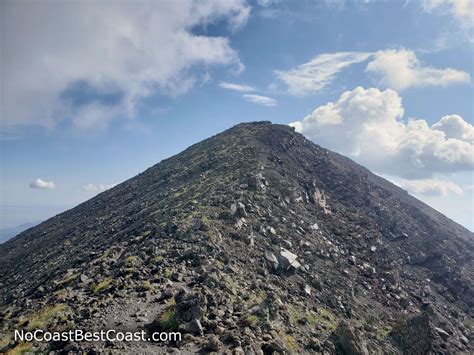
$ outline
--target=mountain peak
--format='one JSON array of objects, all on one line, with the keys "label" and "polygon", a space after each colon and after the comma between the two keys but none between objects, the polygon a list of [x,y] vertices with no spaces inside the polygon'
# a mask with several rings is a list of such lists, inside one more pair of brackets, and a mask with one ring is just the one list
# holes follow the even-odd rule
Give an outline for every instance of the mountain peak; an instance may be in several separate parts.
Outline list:
[{"label": "mountain peak", "polygon": [[[129,351],[152,352],[175,347],[185,351],[221,351],[228,349],[268,353],[324,351],[341,353],[466,352],[469,346],[463,321],[472,322],[473,292],[473,234],[349,159],[315,145],[289,127],[265,121],[240,124],[195,145],[80,205],[20,234],[0,247],[1,313],[6,325],[2,335],[8,336],[19,323],[27,328],[40,318],[47,329],[111,327],[152,331],[176,330],[191,334],[179,343],[166,344],[143,342],[118,345]],[[58,344],[35,344],[38,350],[105,351],[106,342],[90,344],[69,342]]]}]

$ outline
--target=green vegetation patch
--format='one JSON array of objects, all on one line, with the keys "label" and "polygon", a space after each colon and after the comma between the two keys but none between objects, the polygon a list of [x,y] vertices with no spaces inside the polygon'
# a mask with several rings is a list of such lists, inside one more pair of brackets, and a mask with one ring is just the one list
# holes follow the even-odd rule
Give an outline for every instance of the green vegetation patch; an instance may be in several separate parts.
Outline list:
[{"label": "green vegetation patch", "polygon": [[384,341],[392,329],[391,327],[386,326],[376,327],[375,335],[378,340]]},{"label": "green vegetation patch", "polygon": [[323,307],[318,307],[318,314],[316,315],[316,319],[317,323],[323,324],[327,330],[333,330],[337,328],[337,320],[335,315],[329,310]]},{"label": "green vegetation patch", "polygon": [[20,343],[14,347],[14,348],[7,352],[8,355],[27,354],[34,354],[33,347],[32,349],[31,343],[30,343],[22,342],[24,343]]},{"label": "green vegetation patch", "polygon": [[153,257],[152,262],[158,264],[163,262],[164,258],[162,255],[155,255],[157,256]]},{"label": "green vegetation patch", "polygon": [[148,281],[144,281],[143,283],[143,287],[145,290],[149,290],[149,291],[154,289],[153,285]]},{"label": "green vegetation patch", "polygon": [[177,318],[176,311],[176,302],[174,298],[170,298],[167,302],[166,310],[161,314],[159,318],[159,322],[160,328],[164,331],[177,331],[179,327],[179,322]]},{"label": "green vegetation patch", "polygon": [[248,326],[256,324],[258,322],[259,318],[257,315],[253,314],[247,314],[244,320],[244,324]]},{"label": "green vegetation patch", "polygon": [[26,327],[28,330],[37,329],[45,329],[53,319],[58,318],[63,320],[67,319],[65,314],[69,309],[67,304],[60,303],[53,306],[49,306],[44,308],[37,312],[30,315],[22,322],[23,324],[27,323]]},{"label": "green vegetation patch", "polygon": [[109,287],[112,281],[111,278],[107,278],[97,284],[92,285],[91,291],[95,294],[99,293],[103,291]]},{"label": "green vegetation patch", "polygon": [[65,277],[57,282],[57,284],[61,286],[65,286],[67,285],[78,278],[80,274],[78,273],[76,273]]},{"label": "green vegetation patch", "polygon": [[263,291],[259,291],[255,293],[250,293],[246,300],[245,305],[249,308],[260,304],[265,299],[266,295],[267,294]]},{"label": "green vegetation patch", "polygon": [[132,267],[133,266],[137,263],[138,259],[138,256],[132,255],[134,256],[129,256],[125,258],[125,267],[128,268]]}]

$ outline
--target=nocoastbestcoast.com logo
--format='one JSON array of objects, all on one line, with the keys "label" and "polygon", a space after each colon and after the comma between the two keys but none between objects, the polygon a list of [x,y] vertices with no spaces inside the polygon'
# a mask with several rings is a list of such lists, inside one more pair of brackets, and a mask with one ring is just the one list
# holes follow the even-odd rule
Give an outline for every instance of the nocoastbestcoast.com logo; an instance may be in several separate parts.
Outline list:
[{"label": "nocoastbestcoast.com logo", "polygon": [[30,342],[34,341],[39,342],[62,341],[85,342],[96,342],[101,341],[120,342],[124,341],[129,342],[149,341],[154,342],[173,342],[181,340],[181,332],[158,332],[148,333],[143,330],[134,332],[126,331],[118,331],[113,329],[96,331],[85,331],[81,329],[77,329],[64,331],[47,331],[40,329],[30,331],[20,330],[14,330],[14,335],[15,341]]}]

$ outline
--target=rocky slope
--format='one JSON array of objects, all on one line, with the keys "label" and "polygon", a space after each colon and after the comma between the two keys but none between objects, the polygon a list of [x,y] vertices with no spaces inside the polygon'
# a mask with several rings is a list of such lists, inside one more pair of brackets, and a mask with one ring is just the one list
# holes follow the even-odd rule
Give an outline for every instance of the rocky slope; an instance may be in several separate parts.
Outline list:
[{"label": "rocky slope", "polygon": [[[0,246],[1,338],[0,351],[9,349],[150,352],[177,350],[196,352],[294,353],[301,352],[352,354],[383,353],[468,353],[473,345],[474,267],[473,234],[393,185],[346,158],[315,145],[289,127],[260,122],[238,125],[198,144],[76,207],[24,232]],[[12,340],[13,329],[114,329],[155,331],[178,330],[184,335],[181,341],[164,343],[142,342],[80,342],[20,343]]]}]

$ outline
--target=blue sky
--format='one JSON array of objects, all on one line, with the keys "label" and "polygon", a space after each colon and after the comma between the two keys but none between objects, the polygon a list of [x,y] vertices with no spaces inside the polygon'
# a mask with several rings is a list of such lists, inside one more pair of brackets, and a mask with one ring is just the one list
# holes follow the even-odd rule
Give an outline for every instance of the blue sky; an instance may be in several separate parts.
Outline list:
[{"label": "blue sky", "polygon": [[5,227],[44,219],[81,202],[199,141],[242,121],[269,120],[275,123],[290,124],[318,144],[345,154],[401,186],[473,231],[473,168],[474,164],[473,93],[473,19],[472,2],[460,0],[416,1],[266,1],[146,2],[2,1],[1,8],[5,21],[2,34],[1,187],[1,225]]}]

